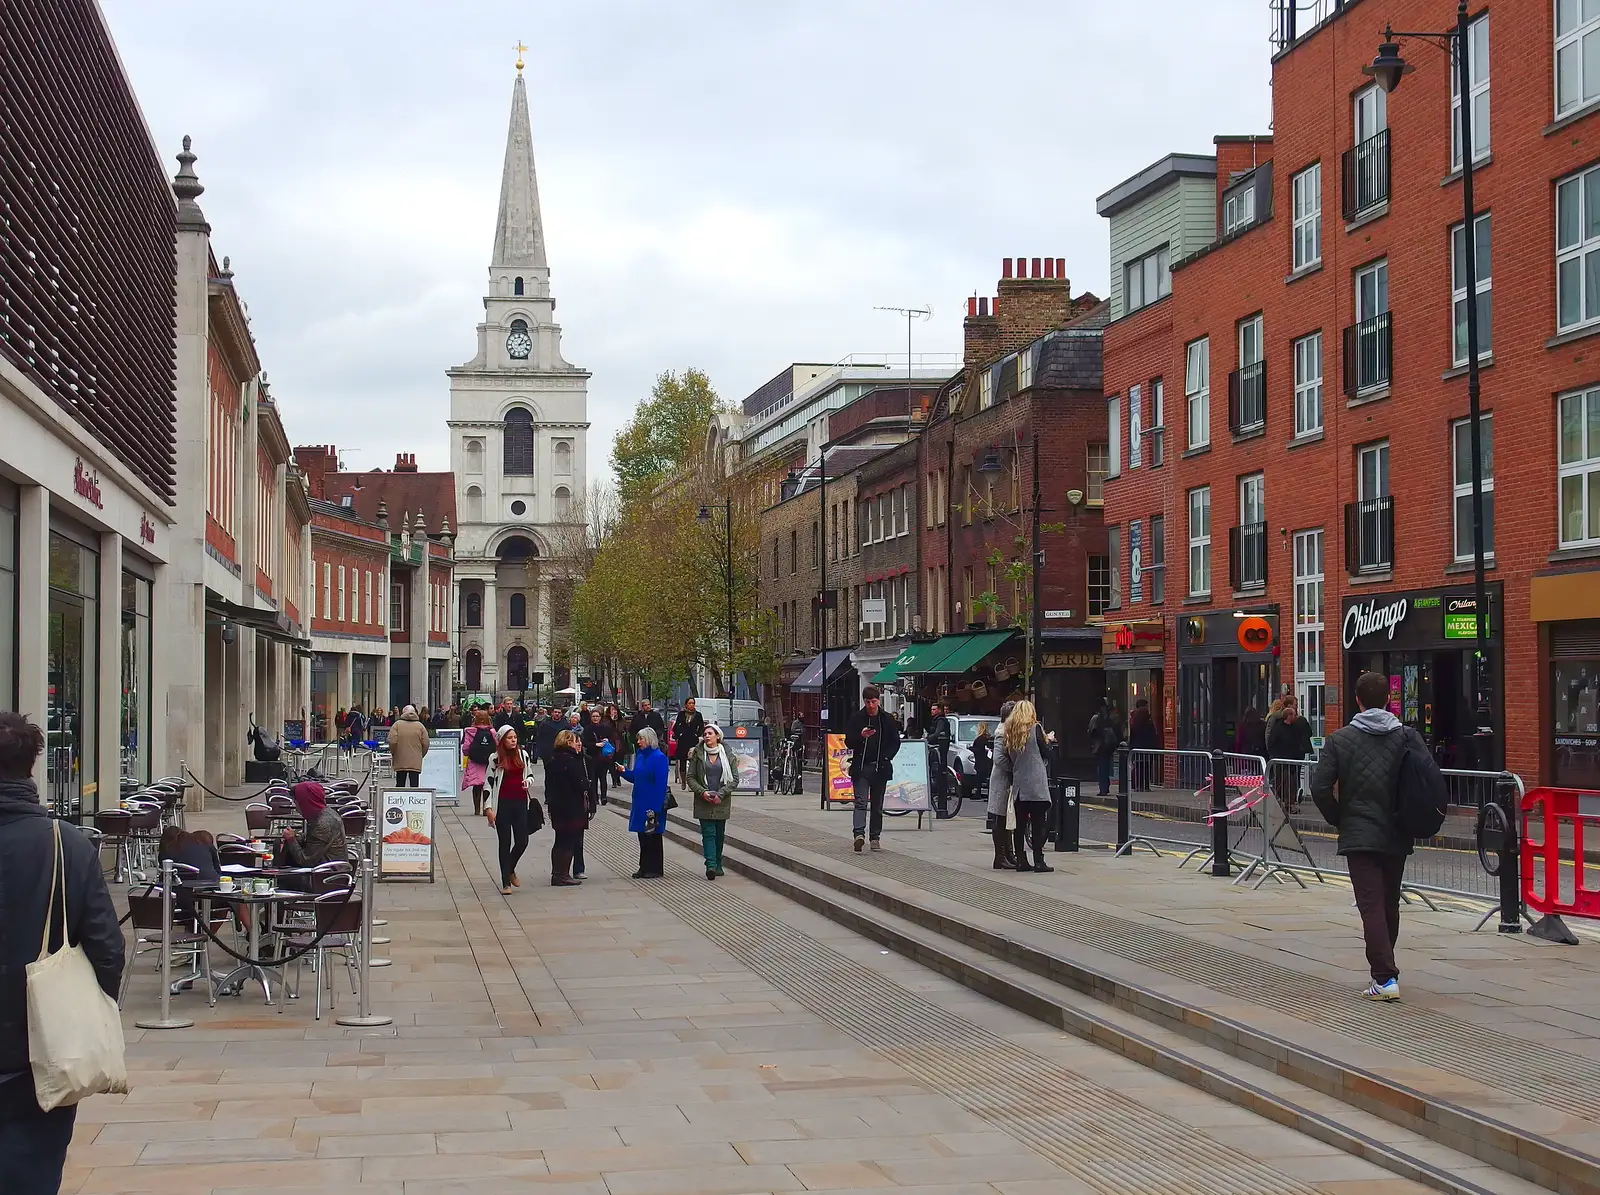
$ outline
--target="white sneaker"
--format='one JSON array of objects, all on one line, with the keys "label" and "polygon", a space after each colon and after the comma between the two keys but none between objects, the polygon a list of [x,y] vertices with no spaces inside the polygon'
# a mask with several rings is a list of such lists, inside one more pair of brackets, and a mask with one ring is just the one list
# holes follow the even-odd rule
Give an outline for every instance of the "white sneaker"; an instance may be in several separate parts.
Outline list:
[{"label": "white sneaker", "polygon": [[863,835],[858,834],[854,838],[853,848],[856,853],[862,852],[865,845],[865,839]]},{"label": "white sneaker", "polygon": [[1391,979],[1383,983],[1374,982],[1363,993],[1364,997],[1370,1000],[1384,1002],[1392,1002],[1400,1000],[1400,989],[1397,979]]}]

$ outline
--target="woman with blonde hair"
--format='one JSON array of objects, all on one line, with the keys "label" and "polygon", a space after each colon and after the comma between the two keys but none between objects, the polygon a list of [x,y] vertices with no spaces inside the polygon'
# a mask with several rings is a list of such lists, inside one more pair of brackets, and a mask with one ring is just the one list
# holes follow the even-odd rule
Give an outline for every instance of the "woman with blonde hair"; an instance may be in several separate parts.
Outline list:
[{"label": "woman with blonde hair", "polygon": [[[988,810],[995,824],[996,868],[1002,867],[1005,856],[1003,837],[1008,804],[1015,802],[1016,828],[1015,834],[1016,870],[1023,872],[1050,872],[1055,870],[1045,862],[1043,851],[1050,804],[1049,777],[1045,757],[1047,742],[1032,702],[1019,699],[1005,718],[994,753]],[[1031,836],[1033,863],[1029,864],[1026,849]]]},{"label": "woman with blonde hair", "polygon": [[584,832],[588,825],[590,786],[579,737],[572,730],[562,730],[555,738],[550,757],[545,766],[546,803],[550,822],[555,832],[555,842],[551,850],[552,886],[575,886],[580,880],[573,873],[574,863],[581,858]]}]

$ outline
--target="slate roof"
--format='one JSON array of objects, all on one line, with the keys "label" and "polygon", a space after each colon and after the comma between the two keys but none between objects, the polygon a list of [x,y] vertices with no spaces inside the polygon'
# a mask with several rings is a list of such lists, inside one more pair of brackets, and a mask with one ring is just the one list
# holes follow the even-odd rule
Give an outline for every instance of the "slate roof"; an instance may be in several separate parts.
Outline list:
[{"label": "slate roof", "polygon": [[1039,355],[1034,374],[1034,383],[1037,387],[1096,390],[1102,386],[1102,348],[1103,330],[1110,321],[1110,302],[1103,301],[1064,328],[1046,334],[1039,343]]}]

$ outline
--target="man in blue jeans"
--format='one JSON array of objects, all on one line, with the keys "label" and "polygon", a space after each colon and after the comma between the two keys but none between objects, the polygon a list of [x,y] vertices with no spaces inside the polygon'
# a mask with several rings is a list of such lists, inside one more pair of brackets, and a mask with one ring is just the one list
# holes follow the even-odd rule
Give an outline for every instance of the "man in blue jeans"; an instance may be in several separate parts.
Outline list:
[{"label": "man in blue jeans", "polygon": [[[25,966],[38,958],[50,900],[55,857],[51,819],[40,802],[32,772],[45,743],[43,731],[21,714],[0,711],[0,1190],[9,1195],[57,1195],[75,1120],[75,1104],[42,1111],[36,1102],[29,1054]],[[94,847],[76,828],[61,827],[66,937],[83,948],[103,990],[114,999],[118,993],[124,961],[124,941]],[[52,952],[63,946],[59,931],[47,945]]]},{"label": "man in blue jeans", "polygon": [[1122,740],[1122,734],[1114,706],[1103,701],[1091,721],[1089,729],[1092,748],[1095,752],[1099,796],[1110,795],[1113,763],[1118,748]]}]

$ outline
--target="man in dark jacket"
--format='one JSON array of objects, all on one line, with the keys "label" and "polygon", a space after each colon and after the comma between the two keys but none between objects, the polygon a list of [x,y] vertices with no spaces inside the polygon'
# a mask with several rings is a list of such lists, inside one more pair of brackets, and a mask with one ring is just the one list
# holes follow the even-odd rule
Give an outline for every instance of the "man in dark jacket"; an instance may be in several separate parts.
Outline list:
[{"label": "man in dark jacket", "polygon": [[1405,862],[1413,842],[1396,827],[1395,785],[1405,744],[1416,734],[1385,708],[1389,693],[1388,677],[1363,672],[1354,686],[1360,712],[1346,725],[1327,738],[1311,780],[1312,797],[1324,817],[1338,829],[1338,853],[1345,857],[1363,925],[1367,958],[1374,981],[1363,994],[1373,1000],[1397,1000],[1400,994],[1394,952],[1399,930],[1399,902]]},{"label": "man in dark jacket", "polygon": [[548,766],[552,758],[556,737],[566,726],[566,722],[559,710],[552,708],[537,724],[534,737],[535,753],[540,763]]},{"label": "man in dark jacket", "polygon": [[679,789],[687,789],[687,766],[690,752],[702,739],[705,725],[703,716],[696,710],[695,698],[689,698],[675,719],[673,726],[674,756],[677,766]]},{"label": "man in dark jacket", "polygon": [[1117,751],[1123,740],[1123,734],[1116,707],[1103,700],[1089,725],[1090,742],[1096,758],[1098,789],[1099,796],[1110,795],[1113,766]]},{"label": "man in dark jacket", "polygon": [[868,686],[863,693],[864,707],[852,717],[846,735],[845,745],[852,753],[850,772],[854,794],[853,832],[855,851],[862,852],[869,831],[872,851],[880,850],[885,790],[893,771],[893,761],[899,749],[901,740],[898,725],[893,717],[880,709],[881,693],[876,687]]},{"label": "man in dark jacket", "polygon": [[948,757],[953,738],[953,728],[941,705],[935,704],[930,707],[930,715],[925,728],[925,738],[927,746],[938,763],[933,780],[935,802],[940,811],[944,810],[948,797],[946,786],[948,775]]},{"label": "man in dark jacket", "polygon": [[[26,1192],[57,1192],[75,1120],[75,1104],[41,1112],[35,1099],[28,1044],[25,967],[38,957],[46,923],[55,858],[51,820],[41,804],[31,773],[45,744],[44,733],[22,714],[0,711],[0,1175],[0,1190]],[[83,947],[103,991],[116,998],[124,963],[124,941],[94,847],[76,827],[63,824],[60,834],[66,901],[65,938]],[[50,951],[63,947],[61,932],[51,934]]]},{"label": "man in dark jacket", "polygon": [[667,736],[664,721],[658,711],[653,710],[651,703],[648,699],[644,699],[630,721],[628,732],[628,743],[635,743],[641,730],[648,728],[655,731],[660,742],[664,745]]}]

